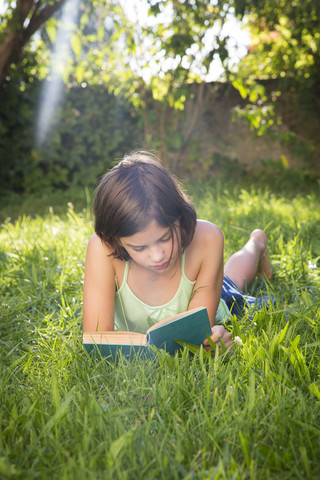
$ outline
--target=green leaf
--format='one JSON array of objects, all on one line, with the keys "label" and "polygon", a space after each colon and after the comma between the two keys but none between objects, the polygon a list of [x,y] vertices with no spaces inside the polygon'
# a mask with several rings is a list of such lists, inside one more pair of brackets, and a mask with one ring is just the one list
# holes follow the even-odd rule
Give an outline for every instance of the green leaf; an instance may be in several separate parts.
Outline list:
[{"label": "green leaf", "polygon": [[232,84],[233,84],[234,88],[236,88],[239,92],[241,96],[241,97],[245,99],[248,95],[249,91],[248,88],[246,88],[243,82],[239,78],[235,80],[234,80]]},{"label": "green leaf", "polygon": [[82,47],[80,38],[78,34],[73,34],[71,37],[71,46],[74,53],[79,60],[81,57]]},{"label": "green leaf", "polygon": [[135,429],[131,429],[131,430],[125,433],[121,436],[112,442],[107,455],[107,463],[109,468],[111,468],[125,452],[129,450],[128,446],[132,441],[133,436],[135,431]]},{"label": "green leaf", "polygon": [[56,26],[54,22],[51,20],[46,23],[46,31],[50,40],[51,43],[54,44],[56,40],[57,32]]},{"label": "green leaf", "polygon": [[56,411],[55,413],[44,426],[42,430],[40,435],[41,437],[46,436],[47,436],[52,429],[52,428],[56,426],[60,421],[67,413],[69,409],[69,406],[72,401],[74,397],[73,393],[69,393],[63,402],[60,406]]},{"label": "green leaf", "polygon": [[313,383],[309,385],[309,389],[319,400],[320,398],[320,390],[318,386],[314,383]]}]

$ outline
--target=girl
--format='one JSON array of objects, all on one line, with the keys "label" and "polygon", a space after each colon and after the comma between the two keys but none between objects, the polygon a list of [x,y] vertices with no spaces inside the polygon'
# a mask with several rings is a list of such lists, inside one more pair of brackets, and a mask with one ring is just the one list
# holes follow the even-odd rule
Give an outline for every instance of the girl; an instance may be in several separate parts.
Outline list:
[{"label": "girl", "polygon": [[[206,306],[212,328],[212,340],[218,344],[220,337],[228,348],[232,345],[231,336],[222,325],[214,325],[230,314],[228,307],[241,309],[245,302],[251,303],[257,299],[246,298],[238,291],[244,289],[245,281],[249,285],[259,272],[270,278],[272,274],[267,255],[267,238],[263,231],[255,230],[242,250],[233,255],[223,267],[223,253],[224,241],[222,232],[217,226],[207,221],[197,220],[195,210],[177,182],[158,162],[155,156],[147,152],[140,151],[128,155],[102,179],[97,189],[94,203],[95,231],[89,242],[85,265],[83,309],[84,332],[93,331],[126,330],[144,333],[152,324],[177,313],[202,306]],[[205,348],[209,349],[208,342],[204,341]]]}]

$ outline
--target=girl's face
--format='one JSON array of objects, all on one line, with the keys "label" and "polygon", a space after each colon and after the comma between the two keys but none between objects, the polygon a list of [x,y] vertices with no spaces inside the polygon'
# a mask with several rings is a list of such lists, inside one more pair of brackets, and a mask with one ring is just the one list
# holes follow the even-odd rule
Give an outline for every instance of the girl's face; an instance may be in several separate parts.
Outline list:
[{"label": "girl's face", "polygon": [[159,273],[170,270],[176,263],[180,251],[181,239],[179,233],[179,229],[173,229],[172,235],[170,228],[159,225],[157,221],[152,220],[148,226],[143,230],[130,236],[120,238],[121,243],[135,263],[142,267]]}]

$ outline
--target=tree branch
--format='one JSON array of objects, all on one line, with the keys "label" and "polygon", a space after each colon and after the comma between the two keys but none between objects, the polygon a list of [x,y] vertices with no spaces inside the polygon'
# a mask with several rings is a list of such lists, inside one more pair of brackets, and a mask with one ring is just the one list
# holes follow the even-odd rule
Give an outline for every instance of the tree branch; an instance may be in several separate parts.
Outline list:
[{"label": "tree branch", "polygon": [[24,42],[23,46],[28,42],[31,37],[40,27],[44,23],[55,13],[65,4],[67,0],[58,0],[52,3],[47,4],[41,9],[39,11],[39,6],[40,2],[36,2],[38,3],[27,27],[24,31],[23,38]]},{"label": "tree branch", "polygon": [[[0,46],[0,83],[2,82],[11,64],[17,62],[22,49],[28,42],[34,33],[56,12],[60,9],[67,0],[57,0],[46,4],[41,8],[42,3],[41,0],[17,0],[16,8],[13,13],[11,18],[8,22],[6,30],[6,34]],[[24,27],[24,24],[29,15],[32,10],[33,10],[28,26]]]}]

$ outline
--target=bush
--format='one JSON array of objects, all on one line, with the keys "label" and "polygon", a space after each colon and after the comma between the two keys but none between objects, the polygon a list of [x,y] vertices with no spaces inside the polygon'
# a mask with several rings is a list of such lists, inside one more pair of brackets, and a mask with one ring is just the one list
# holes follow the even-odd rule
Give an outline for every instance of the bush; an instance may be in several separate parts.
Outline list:
[{"label": "bush", "polygon": [[55,126],[49,141],[39,149],[36,144],[37,115],[41,84],[37,83],[25,85],[22,92],[21,82],[11,81],[2,86],[2,99],[0,105],[0,156],[2,160],[0,184],[3,192],[10,190],[18,192],[28,192],[91,184],[127,151],[138,146],[140,137],[136,119],[131,114],[128,104],[122,99],[109,94],[106,88],[100,86],[83,88],[79,87],[66,89],[65,99],[54,120]]}]

